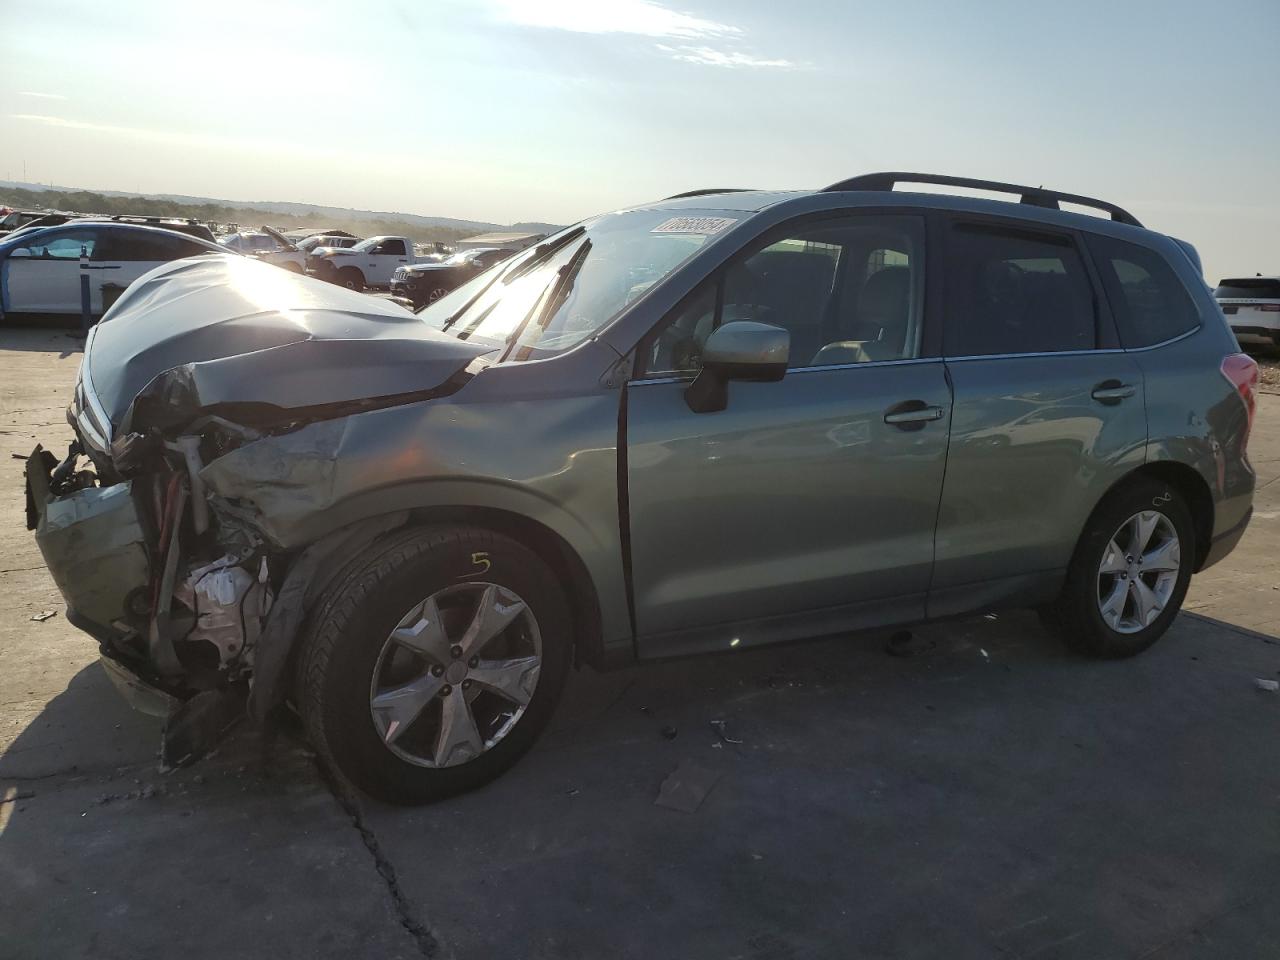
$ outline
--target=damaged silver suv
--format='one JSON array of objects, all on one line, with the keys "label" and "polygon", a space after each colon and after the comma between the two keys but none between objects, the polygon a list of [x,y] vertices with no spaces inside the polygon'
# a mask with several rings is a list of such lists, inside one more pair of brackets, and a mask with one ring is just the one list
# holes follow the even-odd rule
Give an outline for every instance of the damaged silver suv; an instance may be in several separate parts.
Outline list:
[{"label": "damaged silver suv", "polygon": [[[1146,230],[1119,206],[1041,189],[926,175],[873,174],[807,192],[701,191],[583,221],[476,277],[414,316],[392,304],[240,258],[203,256],[160,267],[133,284],[89,337],[69,419],[77,437],[62,460],[37,447],[27,467],[29,521],[76,624],[99,641],[104,664],[130,696],[168,714],[169,759],[196,756],[226,719],[293,703],[323,758],[371,795],[419,803],[482,784],[515,762],[548,720],[572,664],[608,665],[954,616],[1000,606],[1029,605],[1078,652],[1099,657],[1131,656],[1157,640],[1177,613],[1191,575],[1230,552],[1250,519],[1254,476],[1246,455],[1258,369],[1238,349],[1186,243]],[[1018,203],[894,190],[907,180],[1011,192]],[[1061,211],[1060,201],[1100,208],[1110,219]]]}]

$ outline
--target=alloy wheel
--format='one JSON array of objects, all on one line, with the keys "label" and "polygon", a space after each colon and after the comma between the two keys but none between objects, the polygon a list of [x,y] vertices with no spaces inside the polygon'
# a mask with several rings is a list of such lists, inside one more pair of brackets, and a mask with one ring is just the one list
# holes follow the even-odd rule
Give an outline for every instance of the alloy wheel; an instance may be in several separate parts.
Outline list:
[{"label": "alloy wheel", "polygon": [[438,590],[411,608],[387,637],[375,667],[370,690],[370,712],[378,735],[394,754],[418,766],[441,768],[469,762],[492,748],[516,727],[534,694],[542,662],[542,645],[537,623],[526,602],[511,590],[497,584],[470,582]]},{"label": "alloy wheel", "polygon": [[1151,625],[1165,608],[1176,586],[1181,565],[1180,541],[1172,521],[1160,511],[1150,510],[1135,514],[1122,524],[1106,545],[1098,570],[1097,585],[1098,608],[1106,625],[1118,633],[1129,634],[1136,633]]}]

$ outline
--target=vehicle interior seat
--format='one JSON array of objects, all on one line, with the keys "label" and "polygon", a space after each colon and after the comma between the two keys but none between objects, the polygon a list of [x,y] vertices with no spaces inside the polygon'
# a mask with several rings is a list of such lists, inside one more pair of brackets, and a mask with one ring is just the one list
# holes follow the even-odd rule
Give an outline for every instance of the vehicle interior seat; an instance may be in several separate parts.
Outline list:
[{"label": "vehicle interior seat", "polygon": [[752,258],[752,266],[758,270],[763,281],[761,289],[772,315],[771,322],[783,327],[790,332],[792,366],[804,365],[806,358],[813,357],[824,342],[822,323],[834,279],[835,261],[827,254],[784,251],[766,251]]},{"label": "vehicle interior seat", "polygon": [[846,338],[827,343],[818,350],[813,359],[813,365],[900,359],[903,355],[907,337],[910,315],[910,267],[893,266],[879,269],[867,279],[857,299],[852,321],[846,324],[842,332]]}]

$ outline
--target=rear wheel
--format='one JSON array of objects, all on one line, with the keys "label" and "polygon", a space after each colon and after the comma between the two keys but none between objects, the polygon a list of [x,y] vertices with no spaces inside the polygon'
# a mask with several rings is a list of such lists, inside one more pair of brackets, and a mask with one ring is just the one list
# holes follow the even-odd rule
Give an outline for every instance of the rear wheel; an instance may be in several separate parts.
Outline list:
[{"label": "rear wheel", "polygon": [[344,267],[337,271],[336,278],[337,284],[356,291],[363,291],[365,287],[364,275],[357,269],[353,267]]},{"label": "rear wheel", "polygon": [[1095,511],[1076,549],[1061,596],[1041,613],[1043,622],[1073,650],[1093,657],[1116,658],[1135,655],[1153,644],[1167,629],[1180,608],[1189,584],[1196,549],[1192,519],[1182,496],[1170,485],[1141,477],[1112,494]]},{"label": "rear wheel", "polygon": [[312,621],[310,636],[299,658],[298,699],[308,735],[324,759],[363,791],[392,803],[424,803],[477,787],[505,771],[530,746],[551,715],[564,684],[571,646],[569,609],[552,573],[533,552],[505,536],[470,527],[438,527],[405,533],[373,548],[355,562],[320,601]]}]

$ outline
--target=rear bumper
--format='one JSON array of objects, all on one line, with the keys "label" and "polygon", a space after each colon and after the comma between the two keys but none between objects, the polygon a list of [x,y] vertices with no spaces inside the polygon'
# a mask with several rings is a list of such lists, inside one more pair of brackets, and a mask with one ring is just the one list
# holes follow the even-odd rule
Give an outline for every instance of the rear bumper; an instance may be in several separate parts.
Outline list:
[{"label": "rear bumper", "polygon": [[1275,326],[1244,325],[1231,325],[1232,331],[1240,342],[1245,342],[1272,345],[1280,345],[1280,320]]},{"label": "rear bumper", "polygon": [[1249,507],[1242,519],[1233,527],[1219,534],[1212,539],[1209,550],[1199,570],[1204,570],[1226,557],[1233,550],[1245,533],[1252,516],[1253,508]]}]

